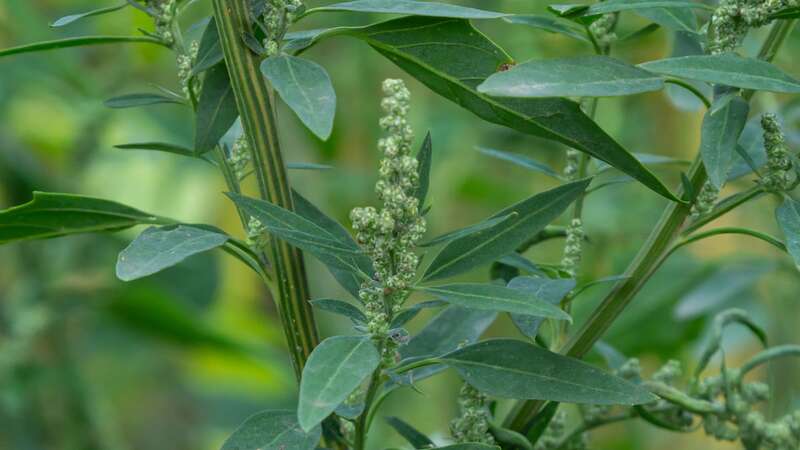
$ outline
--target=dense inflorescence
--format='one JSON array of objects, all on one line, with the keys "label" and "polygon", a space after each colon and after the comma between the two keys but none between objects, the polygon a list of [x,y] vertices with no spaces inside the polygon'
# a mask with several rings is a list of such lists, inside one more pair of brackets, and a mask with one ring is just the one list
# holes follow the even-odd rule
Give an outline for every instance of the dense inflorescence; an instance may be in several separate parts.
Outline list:
[{"label": "dense inflorescence", "polygon": [[702,187],[691,209],[691,215],[693,218],[697,218],[712,211],[719,196],[720,190],[710,182],[706,182]]},{"label": "dense inflorescence", "polygon": [[280,44],[287,30],[297,16],[305,11],[305,6],[301,0],[266,0],[264,3],[265,9],[263,13],[263,18],[265,37],[263,41],[263,45],[268,57],[275,55],[279,52]]},{"label": "dense inflorescence", "polygon": [[615,12],[603,15],[589,25],[589,30],[598,46],[601,48],[607,48],[619,38],[614,31],[617,22],[618,16]]},{"label": "dense inflorescence", "polygon": [[251,153],[246,135],[242,133],[235,141],[226,157],[228,164],[238,181],[242,181],[247,176],[247,169],[251,159]]},{"label": "dense inflorescence", "polygon": [[582,256],[582,242],[585,236],[583,226],[583,221],[579,218],[573,218],[566,230],[566,240],[561,265],[562,270],[572,277],[576,277]]},{"label": "dense inflorescence", "polygon": [[771,15],[786,8],[800,5],[800,1],[796,0],[721,0],[712,17],[709,29],[709,51],[714,54],[734,51],[741,43],[749,30],[767,25],[773,20]]},{"label": "dense inflorescence", "polygon": [[460,443],[473,443],[494,444],[495,440],[489,432],[489,428],[491,417],[490,413],[487,407],[487,396],[468,383],[464,383],[460,391],[458,400],[460,415],[451,421],[450,427],[453,438]]},{"label": "dense inflorescence", "polygon": [[785,137],[775,115],[771,114],[763,114],[761,121],[761,125],[763,130],[764,142],[767,158],[767,170],[762,180],[762,184],[769,190],[774,191],[787,191],[792,189],[797,183],[797,177],[789,150],[786,144]]},{"label": "dense inflorescence", "polygon": [[409,286],[415,275],[419,261],[414,249],[425,232],[425,221],[420,212],[418,199],[414,196],[419,183],[416,158],[411,156],[412,132],[407,119],[409,108],[410,93],[401,80],[389,79],[382,84],[386,96],[380,103],[386,114],[379,122],[387,134],[378,144],[383,156],[375,189],[382,206],[379,210],[372,207],[355,208],[350,214],[357,240],[371,258],[375,271],[374,278],[363,283],[359,295],[365,306],[368,319],[368,331],[382,343],[387,364],[394,360],[396,345],[389,335],[389,326],[392,316],[399,311],[409,294]]}]

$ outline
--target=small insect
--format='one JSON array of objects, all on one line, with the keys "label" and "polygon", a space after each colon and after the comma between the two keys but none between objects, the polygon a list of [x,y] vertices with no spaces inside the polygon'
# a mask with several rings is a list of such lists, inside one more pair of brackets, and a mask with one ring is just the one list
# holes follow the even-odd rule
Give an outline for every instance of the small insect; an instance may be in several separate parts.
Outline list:
[{"label": "small insect", "polygon": [[515,66],[517,64],[513,61],[509,62],[508,62],[500,64],[497,71],[500,72],[504,72],[509,70]]}]

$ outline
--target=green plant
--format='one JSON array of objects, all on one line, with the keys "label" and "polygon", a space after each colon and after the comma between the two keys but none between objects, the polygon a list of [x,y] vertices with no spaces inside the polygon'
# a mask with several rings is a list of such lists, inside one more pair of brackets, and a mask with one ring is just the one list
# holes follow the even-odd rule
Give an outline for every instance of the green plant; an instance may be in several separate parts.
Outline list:
[{"label": "green plant", "polygon": [[[195,112],[196,134],[192,148],[157,142],[125,143],[124,148],[164,151],[207,161],[219,168],[248,238],[242,241],[213,226],[181,223],[107,200],[57,193],[35,193],[32,202],[0,212],[0,243],[151,225],[118,256],[117,276],[126,281],[151,275],[199,253],[220,247],[262,277],[277,304],[300,390],[297,411],[267,411],[249,418],[222,449],[331,447],[363,450],[380,405],[390,395],[450,366],[465,380],[459,397],[460,414],[451,425],[453,450],[582,448],[589,429],[634,417],[673,431],[691,431],[698,422],[716,439],[740,440],[746,449],[796,449],[800,436],[797,412],[771,422],[751,409],[770,395],[764,384],[745,382],[743,376],[768,360],[800,354],[796,345],[768,348],[738,369],[721,368],[719,376],[700,377],[721,344],[723,328],[730,323],[744,324],[765,342],[764,333],[742,311],[730,310],[717,316],[711,341],[685,390],[678,388],[679,367],[671,362],[643,381],[635,359],[606,371],[581,361],[669,256],[685,245],[724,233],[745,235],[770,243],[800,264],[800,208],[794,192],[800,180],[800,165],[774,114],[755,114],[763,129],[764,147],[744,148],[738,143],[751,113],[750,100],[759,91],[800,94],[800,83],[770,63],[800,16],[797,1],[724,0],[714,7],[698,1],[609,0],[589,5],[552,5],[550,16],[513,15],[432,2],[361,0],[311,8],[296,0],[213,0],[213,13],[199,42],[186,43],[179,18],[191,1],[169,0],[129,1],[124,5],[58,19],[52,26],[63,26],[86,17],[115,12],[129,4],[153,18],[154,31],[143,36],[93,36],[40,43],[0,51],[0,56],[65,47],[130,42],[157,44],[174,51],[181,91],[128,95],[108,100],[107,106],[121,108],[157,103],[184,103]],[[384,82],[382,155],[375,190],[380,207],[355,208],[351,215],[353,235],[290,187],[278,135],[275,104],[278,95],[318,138],[330,137],[337,98],[325,69],[298,55],[321,40],[341,35],[364,41],[417,80],[486,121],[568,146],[564,173],[520,156],[489,149],[486,153],[551,175],[565,183],[507,207],[480,223],[425,241],[428,187],[434,150],[430,134],[414,156],[415,137],[407,121],[412,96],[401,79]],[[599,99],[663,90],[668,83],[686,89],[705,105],[700,150],[674,193],[646,166],[670,161],[628,152],[593,121]],[[624,274],[578,285],[586,233],[582,216],[587,194],[614,182],[595,181],[613,168],[671,203]],[[584,43],[594,55],[516,63],[504,50],[472,26],[476,20],[502,20],[559,33]],[[706,52],[634,65],[609,56],[616,42],[640,37],[660,26],[682,32]],[[786,240],[748,228],[701,228],[737,207],[768,193],[782,200],[775,214]],[[371,25],[299,31],[290,28],[308,16],[331,11],[399,14],[404,16]],[[334,299],[311,300],[301,251],[318,258],[358,303]],[[577,330],[570,330],[572,303],[590,284],[613,281],[611,291]],[[350,318],[355,334],[319,340],[311,306]],[[521,254],[553,236],[566,238],[561,265],[537,265]],[[504,339],[477,341],[499,312],[508,313],[526,340]],[[736,53],[750,28],[772,26],[756,58]],[[752,187],[718,200],[722,188],[731,180],[735,163],[757,180]],[[629,36],[616,35],[621,12],[633,10],[654,22]],[[447,307],[413,338],[403,327],[424,308]],[[434,446],[432,441],[398,418],[389,423],[418,449]],[[567,433],[561,403],[579,403],[582,425]],[[489,265],[491,282],[442,282]],[[258,197],[243,195],[242,181],[253,173],[258,183]],[[229,148],[222,140],[239,118],[243,132]],[[509,414],[499,418],[496,398],[518,400]],[[407,306],[413,291],[436,299]],[[549,225],[570,208],[567,228]],[[435,253],[427,265],[420,256],[424,251]]]}]

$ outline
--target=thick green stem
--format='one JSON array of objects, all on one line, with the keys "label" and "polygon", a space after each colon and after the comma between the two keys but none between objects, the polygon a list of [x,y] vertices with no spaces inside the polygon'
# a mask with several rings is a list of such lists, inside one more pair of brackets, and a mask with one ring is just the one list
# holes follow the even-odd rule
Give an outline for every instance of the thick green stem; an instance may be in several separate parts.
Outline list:
[{"label": "thick green stem", "polygon": [[[618,282],[579,330],[566,345],[562,352],[570,357],[583,358],[606,331],[660,266],[690,213],[690,205],[675,202],[668,206],[647,240],[624,274],[627,278]],[[518,404],[507,419],[507,427],[519,432],[526,432],[544,402],[535,400],[529,400]],[[794,21],[778,21],[772,28],[769,36],[765,42],[759,55],[766,60],[773,58],[794,25]],[[707,178],[706,172],[698,155],[691,167],[688,176],[693,192],[699,192]],[[753,94],[745,93],[746,98],[750,98]]]},{"label": "thick green stem", "polygon": [[[273,107],[274,98],[259,70],[259,58],[247,48],[241,38],[244,33],[253,33],[248,12],[248,0],[214,0],[214,14],[225,60],[243,127],[252,151],[252,160],[257,178],[261,198],[289,210],[293,209],[291,193],[279,144]],[[275,286],[275,296],[296,375],[299,379],[305,362],[319,340],[309,302],[308,285],[301,252],[273,236],[270,242],[270,260]]]}]

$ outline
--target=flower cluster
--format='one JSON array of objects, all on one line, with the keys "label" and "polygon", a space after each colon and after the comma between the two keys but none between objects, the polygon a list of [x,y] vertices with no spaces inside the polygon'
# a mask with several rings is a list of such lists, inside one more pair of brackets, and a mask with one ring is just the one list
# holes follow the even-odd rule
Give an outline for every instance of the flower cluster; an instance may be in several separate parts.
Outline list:
[{"label": "flower cluster", "polygon": [[712,17],[709,29],[709,49],[712,54],[734,51],[740,44],[750,29],[764,26],[771,22],[771,15],[786,8],[800,5],[800,1],[796,0],[721,0]]},{"label": "flower cluster", "polygon": [[279,51],[280,43],[288,28],[299,14],[305,10],[305,6],[301,0],[267,0],[263,17],[264,29],[266,36],[262,42],[268,56],[275,56]]},{"label": "flower cluster", "polygon": [[583,221],[579,218],[573,218],[566,231],[566,241],[563,255],[561,263],[562,270],[574,278],[577,274],[582,256],[582,243],[585,235],[583,227]]},{"label": "flower cluster", "polygon": [[616,25],[618,17],[616,13],[611,13],[603,15],[589,25],[589,30],[598,46],[601,48],[606,48],[618,39],[616,33],[613,31]]},{"label": "flower cluster", "polygon": [[269,244],[269,240],[266,227],[258,219],[251,217],[247,225],[247,244],[256,251],[264,251]]},{"label": "flower cluster", "polygon": [[355,208],[350,215],[357,240],[371,258],[375,271],[374,279],[362,283],[359,295],[365,306],[368,319],[368,331],[385,344],[384,350],[387,361],[395,357],[394,340],[388,339],[389,325],[394,314],[398,312],[409,294],[409,285],[415,276],[419,260],[414,251],[425,230],[425,221],[421,215],[419,202],[415,195],[419,182],[416,158],[411,156],[412,131],[407,120],[409,108],[410,93],[401,80],[389,79],[383,82],[383,89],[386,96],[380,103],[386,114],[379,122],[388,135],[379,141],[379,147],[383,154],[379,170],[379,179],[376,184],[376,194],[382,205],[381,210],[371,207]]},{"label": "flower cluster", "polygon": [[490,433],[489,435],[490,413],[487,407],[487,397],[468,383],[464,383],[460,391],[458,401],[459,403],[460,415],[451,421],[450,427],[453,438],[459,443],[479,443],[492,445],[496,442]]},{"label": "flower cluster", "polygon": [[176,20],[177,6],[177,0],[148,0],[147,3],[152,10],[151,14],[155,23],[155,33],[166,45],[171,46],[175,44],[175,37],[172,30],[174,20]]},{"label": "flower cluster", "polygon": [[766,114],[762,116],[761,123],[764,139],[765,148],[767,155],[767,171],[761,183],[768,189],[774,191],[784,191],[791,190],[797,183],[797,175],[785,141],[785,137],[774,114]]},{"label": "flower cluster", "polygon": [[712,211],[720,192],[718,188],[708,181],[707,181],[701,189],[691,209],[691,215],[693,218],[697,218]]},{"label": "flower cluster", "polygon": [[[199,50],[199,43],[196,41],[192,41],[187,51],[185,52],[178,53],[176,60],[178,68],[178,78],[183,92],[186,97],[190,97],[192,95],[196,95],[199,88],[196,84],[193,87],[191,82],[192,76],[192,70],[196,61]],[[191,91],[193,88],[194,92]]]},{"label": "flower cluster", "polygon": [[236,177],[237,181],[241,181],[247,176],[247,168],[251,160],[251,154],[248,142],[245,134],[243,133],[235,141],[228,155],[226,155],[227,162]]}]

